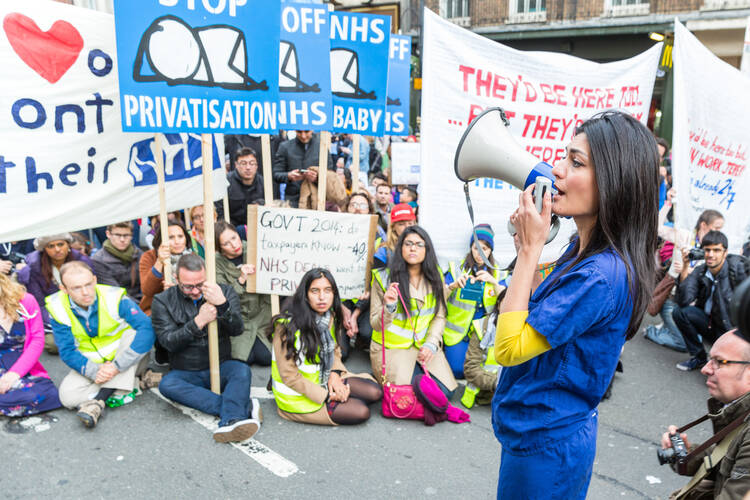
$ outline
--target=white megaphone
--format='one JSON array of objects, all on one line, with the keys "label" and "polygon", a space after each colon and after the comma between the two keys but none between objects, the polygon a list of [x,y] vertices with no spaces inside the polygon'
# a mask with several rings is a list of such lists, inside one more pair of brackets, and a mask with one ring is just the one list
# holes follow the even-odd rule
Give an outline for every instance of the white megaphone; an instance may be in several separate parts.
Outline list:
[{"label": "white megaphone", "polygon": [[[555,192],[553,175],[551,165],[536,158],[516,142],[508,130],[509,122],[502,108],[493,107],[485,110],[470,123],[459,142],[454,159],[454,168],[456,176],[463,181],[468,207],[473,224],[473,210],[469,196],[468,183],[479,178],[492,178],[501,180],[523,190],[532,184],[536,184],[534,192],[536,208],[541,213],[543,197],[547,191]],[[553,240],[559,231],[560,224],[558,217],[554,215],[547,243]],[[515,234],[515,229],[509,221],[508,228],[511,235]]]}]

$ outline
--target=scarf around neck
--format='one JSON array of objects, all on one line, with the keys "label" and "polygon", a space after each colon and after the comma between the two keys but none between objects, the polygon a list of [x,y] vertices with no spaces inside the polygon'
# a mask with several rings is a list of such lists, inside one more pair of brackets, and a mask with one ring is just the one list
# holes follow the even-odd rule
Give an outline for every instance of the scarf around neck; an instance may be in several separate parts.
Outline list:
[{"label": "scarf around neck", "polygon": [[108,238],[103,244],[103,248],[109,253],[114,256],[121,261],[127,264],[131,263],[133,261],[135,252],[135,248],[132,243],[123,251],[118,250],[112,243]]},{"label": "scarf around neck", "polygon": [[320,336],[321,344],[319,356],[321,360],[321,386],[326,388],[334,359],[334,354],[336,343],[330,332],[330,323],[332,319],[330,311],[327,311],[325,314],[316,316],[316,327]]}]

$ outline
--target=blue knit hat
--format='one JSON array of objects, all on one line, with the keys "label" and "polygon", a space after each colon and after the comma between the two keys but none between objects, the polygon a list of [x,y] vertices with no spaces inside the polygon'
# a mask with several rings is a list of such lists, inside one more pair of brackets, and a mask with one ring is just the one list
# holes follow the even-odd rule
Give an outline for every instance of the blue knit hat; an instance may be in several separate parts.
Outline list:
[{"label": "blue knit hat", "polygon": [[492,228],[489,224],[480,224],[475,227],[470,240],[470,247],[474,242],[474,233],[480,241],[484,241],[493,251],[494,249],[494,232]]}]

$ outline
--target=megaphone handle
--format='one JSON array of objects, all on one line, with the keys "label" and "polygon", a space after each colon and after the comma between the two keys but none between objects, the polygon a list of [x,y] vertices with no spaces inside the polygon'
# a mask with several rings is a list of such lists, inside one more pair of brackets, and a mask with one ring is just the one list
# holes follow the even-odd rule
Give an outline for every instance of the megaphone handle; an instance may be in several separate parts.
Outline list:
[{"label": "megaphone handle", "polygon": [[469,190],[469,186],[468,182],[464,182],[464,191],[466,199],[466,202],[470,217],[472,225],[473,239],[477,244],[477,250],[485,266],[496,271],[499,267],[492,266],[485,254],[482,248],[479,244],[479,239],[475,227],[473,208],[470,197]]}]

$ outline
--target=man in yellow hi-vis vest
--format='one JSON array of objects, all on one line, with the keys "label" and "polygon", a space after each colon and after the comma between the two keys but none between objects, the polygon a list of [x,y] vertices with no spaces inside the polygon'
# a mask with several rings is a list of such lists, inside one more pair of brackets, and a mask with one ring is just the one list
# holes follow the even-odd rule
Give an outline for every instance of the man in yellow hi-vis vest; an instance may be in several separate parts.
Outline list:
[{"label": "man in yellow hi-vis vest", "polygon": [[61,358],[71,369],[60,385],[59,394],[62,404],[69,409],[77,409],[77,415],[86,427],[91,428],[96,425],[106,404],[118,406],[132,400],[135,395],[135,382],[138,366],[154,344],[154,334],[150,319],[139,309],[138,305],[125,295],[125,289],[106,285],[97,285],[95,276],[87,265],[78,261],[72,261],[63,265],[60,270],[62,290],[46,298],[45,305],[49,313],[54,336]]}]

